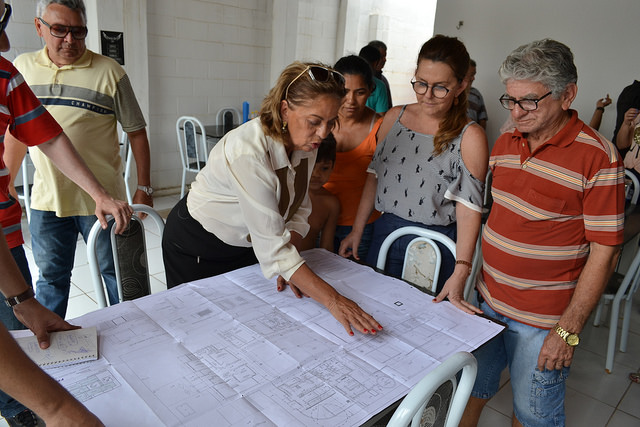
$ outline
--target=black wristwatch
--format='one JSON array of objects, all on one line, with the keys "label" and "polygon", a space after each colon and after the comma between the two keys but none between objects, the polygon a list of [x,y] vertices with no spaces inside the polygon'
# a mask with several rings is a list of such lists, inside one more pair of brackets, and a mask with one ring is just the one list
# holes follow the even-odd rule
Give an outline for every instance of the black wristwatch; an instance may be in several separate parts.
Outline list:
[{"label": "black wristwatch", "polygon": [[14,306],[34,297],[35,296],[33,290],[30,288],[28,289],[22,293],[16,296],[6,298],[5,301],[6,305],[11,308]]}]

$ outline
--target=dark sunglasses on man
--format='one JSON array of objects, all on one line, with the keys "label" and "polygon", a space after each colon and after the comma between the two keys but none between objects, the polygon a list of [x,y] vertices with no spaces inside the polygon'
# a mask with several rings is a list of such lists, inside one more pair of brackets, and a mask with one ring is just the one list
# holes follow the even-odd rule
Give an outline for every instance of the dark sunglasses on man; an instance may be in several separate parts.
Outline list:
[{"label": "dark sunglasses on man", "polygon": [[56,24],[50,24],[45,21],[40,17],[37,19],[44,25],[48,27],[51,35],[57,38],[65,38],[71,32],[73,39],[77,40],[81,40],[85,39],[88,33],[88,30],[86,26],[67,26]]},{"label": "dark sunglasses on man", "polygon": [[11,16],[12,10],[11,6],[9,4],[5,4],[5,6],[2,17],[0,19],[0,34],[2,34],[5,30],[8,24],[10,16]]}]

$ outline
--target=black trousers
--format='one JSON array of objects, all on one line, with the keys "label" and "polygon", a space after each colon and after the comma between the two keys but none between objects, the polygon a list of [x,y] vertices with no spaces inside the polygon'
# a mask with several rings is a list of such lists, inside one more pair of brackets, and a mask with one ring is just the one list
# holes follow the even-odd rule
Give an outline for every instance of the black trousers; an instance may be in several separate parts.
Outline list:
[{"label": "black trousers", "polygon": [[258,262],[251,247],[239,247],[226,244],[213,234],[204,229],[201,224],[189,214],[186,203],[187,195],[177,203],[168,216],[162,239],[163,257],[168,288],[188,282],[205,278],[224,273],[243,267],[254,264]]}]

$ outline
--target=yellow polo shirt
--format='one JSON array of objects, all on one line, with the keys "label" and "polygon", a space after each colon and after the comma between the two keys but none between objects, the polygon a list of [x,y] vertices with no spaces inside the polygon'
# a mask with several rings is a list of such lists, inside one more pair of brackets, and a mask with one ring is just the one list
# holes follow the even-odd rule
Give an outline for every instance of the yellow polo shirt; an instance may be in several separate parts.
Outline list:
[{"label": "yellow polo shirt", "polygon": [[[99,181],[114,198],[124,200],[126,196],[117,128],[117,121],[127,133],[144,128],[146,124],[124,69],[114,60],[87,50],[74,64],[58,67],[49,58],[45,47],[40,51],[23,54],[15,59],[14,64],[21,73],[35,94],[68,135],[76,149]],[[60,172],[38,148],[31,148],[30,154],[36,169],[35,173],[31,207],[38,210],[53,211],[60,217],[95,214],[95,203],[90,196]]]}]

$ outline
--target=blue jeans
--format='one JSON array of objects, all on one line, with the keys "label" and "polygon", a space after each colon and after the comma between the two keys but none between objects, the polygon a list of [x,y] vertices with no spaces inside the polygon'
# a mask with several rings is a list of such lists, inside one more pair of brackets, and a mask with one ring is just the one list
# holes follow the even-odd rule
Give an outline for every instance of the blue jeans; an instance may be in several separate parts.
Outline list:
[{"label": "blue jeans", "polygon": [[489,316],[507,324],[507,329],[474,352],[479,367],[472,396],[483,399],[489,399],[498,392],[501,371],[508,366],[513,394],[514,414],[523,426],[565,426],[564,401],[566,379],[569,373],[569,369],[538,371],[537,361],[541,347],[549,331],[526,325],[501,315],[492,310],[485,301],[479,307]]},{"label": "blue jeans", "polygon": [[[95,215],[85,216],[57,217],[54,212],[31,209],[30,229],[32,237],[32,246],[34,258],[41,274],[36,284],[36,297],[47,308],[64,318],[66,313],[78,233],[81,233],[86,243],[90,231],[97,219]],[[119,301],[110,238],[108,230],[103,230],[98,237],[97,252],[101,272],[106,285],[109,300],[112,305]]]},{"label": "blue jeans", "polygon": [[[366,263],[375,268],[380,249],[385,238],[394,231],[402,227],[409,226],[415,226],[439,232],[446,235],[455,242],[457,239],[457,233],[456,222],[447,226],[429,225],[417,222],[409,221],[392,214],[384,213],[380,218],[373,223],[373,233]],[[385,266],[385,273],[391,276],[401,278],[406,248],[415,235],[407,235],[396,240],[389,249]],[[441,291],[446,281],[451,275],[455,268],[455,259],[446,247],[437,242],[436,243],[442,255],[442,261],[438,280],[436,294]]]},{"label": "blue jeans", "polygon": [[[27,408],[26,407],[5,393],[0,390],[0,412],[3,417],[8,418],[15,416]],[[28,286],[32,287],[32,279],[24,249],[22,245],[11,248],[11,253],[23,276]],[[12,308],[9,308],[5,303],[0,303],[0,319],[5,326],[10,330],[23,329],[27,329],[15,316]]]}]

